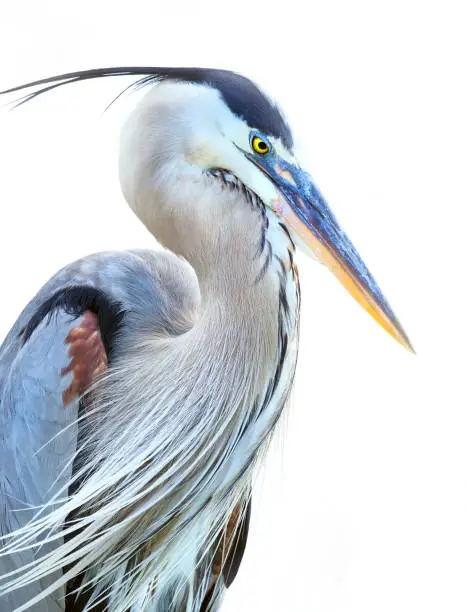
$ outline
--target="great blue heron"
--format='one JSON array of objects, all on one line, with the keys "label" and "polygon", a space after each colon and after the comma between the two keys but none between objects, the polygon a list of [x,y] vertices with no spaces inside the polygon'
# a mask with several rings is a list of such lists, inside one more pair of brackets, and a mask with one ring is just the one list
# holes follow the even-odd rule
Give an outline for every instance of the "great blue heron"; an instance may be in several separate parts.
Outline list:
[{"label": "great blue heron", "polygon": [[300,294],[294,254],[296,244],[326,264],[358,302],[400,343],[411,350],[409,341],[374,280],[313,183],[294,158],[292,133],[278,107],[251,81],[230,71],[187,68],[131,68],[94,69],[40,80],[2,93],[35,87],[21,102],[64,84],[107,76],[140,75],[139,85],[153,85],[126,122],[121,135],[120,178],[126,201],[166,250],[101,253],[84,258],[59,271],[27,305],[4,342],[0,355],[0,393],[2,432],[0,496],[0,530],[5,539],[1,561],[3,610],[71,610],[96,609],[168,612],[217,610],[240,565],[247,537],[254,469],[267,447],[291,390],[297,355]]}]

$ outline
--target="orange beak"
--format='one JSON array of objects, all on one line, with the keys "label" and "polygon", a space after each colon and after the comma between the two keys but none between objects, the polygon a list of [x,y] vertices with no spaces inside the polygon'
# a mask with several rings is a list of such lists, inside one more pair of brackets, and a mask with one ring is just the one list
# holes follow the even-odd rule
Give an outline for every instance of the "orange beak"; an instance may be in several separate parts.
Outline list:
[{"label": "orange beak", "polygon": [[305,172],[282,159],[266,157],[262,159],[247,153],[250,160],[269,176],[278,189],[278,198],[269,204],[281,219],[282,218],[300,245],[327,266],[357,302],[396,340],[411,352],[415,352],[407,336],[373,277],[370,273],[350,240],[340,227],[337,220],[319,191]]}]

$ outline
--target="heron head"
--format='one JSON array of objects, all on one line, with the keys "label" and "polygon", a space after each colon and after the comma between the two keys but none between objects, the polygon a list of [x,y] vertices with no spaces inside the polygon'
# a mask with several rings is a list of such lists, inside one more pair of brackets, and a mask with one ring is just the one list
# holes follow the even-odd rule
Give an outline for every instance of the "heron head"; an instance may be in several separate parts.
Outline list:
[{"label": "heron head", "polygon": [[[326,265],[358,303],[393,337],[411,351],[411,344],[377,284],[311,178],[300,166],[294,156],[291,130],[276,104],[251,81],[240,75],[227,71],[186,69],[186,73],[175,75],[175,79],[157,84],[141,101],[123,129],[120,170],[122,187],[128,201],[138,215],[162,242],[175,249],[182,243],[186,249],[191,240],[198,240],[206,225],[212,226],[212,219],[225,214],[219,208],[226,200],[218,197],[216,181],[224,180],[226,171],[257,196],[287,227],[297,246]],[[165,213],[165,223],[160,222]]]},{"label": "heron head", "polygon": [[213,229],[222,227],[222,219],[236,215],[234,200],[219,195],[221,177],[228,171],[236,182],[255,194],[261,201],[287,228],[296,245],[325,264],[354,298],[388,333],[409,350],[414,350],[377,284],[316,186],[294,157],[292,132],[276,104],[250,80],[233,72],[216,69],[132,67],[91,70],[44,79],[3,92],[9,93],[30,87],[43,87],[25,96],[21,103],[58,86],[83,80],[112,76],[141,75],[137,85],[154,85],[136,107],[123,128],[121,141],[120,178],[125,197],[140,218],[161,241],[175,250],[178,244],[188,248],[202,237],[219,241]]}]

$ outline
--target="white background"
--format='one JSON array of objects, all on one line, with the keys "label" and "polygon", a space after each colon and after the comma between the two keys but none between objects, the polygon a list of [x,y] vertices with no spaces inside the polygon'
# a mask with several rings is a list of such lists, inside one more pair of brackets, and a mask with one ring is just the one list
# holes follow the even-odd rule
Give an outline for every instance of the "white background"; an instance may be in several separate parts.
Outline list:
[{"label": "white background", "polygon": [[[467,610],[467,425],[465,389],[467,326],[466,272],[467,48],[462,2],[369,1],[269,2],[50,1],[2,3],[0,15],[0,89],[59,72],[116,65],[199,65],[234,69],[256,79],[284,108],[295,131],[301,163],[309,169],[385,292],[417,349],[416,358],[401,348],[360,309],[324,268],[302,257],[299,261],[303,295],[300,357],[285,441],[270,454],[265,479],[254,496],[254,516],[244,564],[223,608],[226,612],[354,612]],[[119,190],[116,168],[118,128],[135,99],[124,100],[102,115],[105,105],[129,82],[125,79],[108,80],[61,89],[12,113],[0,110],[0,258],[1,264],[0,335],[4,335],[26,302],[57,268],[86,253],[104,249],[149,246],[154,242],[127,208]]]}]

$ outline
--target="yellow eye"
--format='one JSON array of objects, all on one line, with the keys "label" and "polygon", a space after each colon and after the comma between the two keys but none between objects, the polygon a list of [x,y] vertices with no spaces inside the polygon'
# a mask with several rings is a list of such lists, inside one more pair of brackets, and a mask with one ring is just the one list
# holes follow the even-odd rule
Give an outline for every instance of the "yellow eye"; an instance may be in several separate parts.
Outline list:
[{"label": "yellow eye", "polygon": [[270,147],[267,142],[265,142],[262,138],[258,136],[254,136],[251,141],[251,145],[253,150],[257,153],[261,155],[265,155],[266,154],[270,151]]}]

